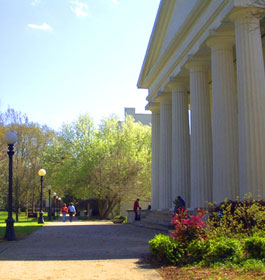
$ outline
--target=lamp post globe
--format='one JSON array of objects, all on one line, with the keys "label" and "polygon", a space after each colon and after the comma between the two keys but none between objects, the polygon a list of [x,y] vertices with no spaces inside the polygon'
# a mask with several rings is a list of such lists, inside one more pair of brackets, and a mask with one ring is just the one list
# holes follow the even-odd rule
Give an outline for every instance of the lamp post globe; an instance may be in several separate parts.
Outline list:
[{"label": "lamp post globe", "polygon": [[48,220],[51,221],[51,191],[52,187],[53,186],[49,185],[48,185],[47,189],[48,187],[49,201],[49,207],[48,216]]},{"label": "lamp post globe", "polygon": [[40,209],[38,222],[39,224],[43,224],[44,223],[43,212],[42,208],[43,196],[43,178],[46,174],[46,171],[44,169],[40,169],[38,172],[38,174],[40,177],[41,188],[40,193]]},{"label": "lamp post globe", "polygon": [[12,212],[13,208],[12,203],[12,191],[13,171],[13,165],[14,145],[17,141],[17,135],[13,132],[9,132],[5,135],[4,140],[4,142],[8,145],[8,149],[7,153],[9,157],[9,181],[8,202],[8,217],[6,220],[6,230],[4,238],[9,241],[17,240],[16,239],[14,228],[14,220],[12,216]]},{"label": "lamp post globe", "polygon": [[9,145],[14,145],[17,141],[18,139],[16,133],[12,132],[8,132],[5,136],[4,138],[4,142]]}]

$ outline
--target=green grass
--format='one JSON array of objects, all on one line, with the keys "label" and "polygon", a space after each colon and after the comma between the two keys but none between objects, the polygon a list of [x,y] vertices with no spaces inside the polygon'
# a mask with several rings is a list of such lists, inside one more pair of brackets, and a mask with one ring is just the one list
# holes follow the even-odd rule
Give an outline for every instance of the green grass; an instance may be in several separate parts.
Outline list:
[{"label": "green grass", "polygon": [[[14,223],[16,238],[18,240],[24,239],[26,237],[43,226],[43,224],[38,224],[37,219],[38,218],[26,218],[25,213],[21,213],[19,216],[19,222]],[[4,238],[6,227],[6,223],[5,221],[8,216],[8,213],[4,211],[5,212],[0,212],[0,242],[5,242]],[[46,221],[48,220],[47,218],[47,214],[43,214]],[[15,216],[13,213],[13,217],[15,221]]]}]

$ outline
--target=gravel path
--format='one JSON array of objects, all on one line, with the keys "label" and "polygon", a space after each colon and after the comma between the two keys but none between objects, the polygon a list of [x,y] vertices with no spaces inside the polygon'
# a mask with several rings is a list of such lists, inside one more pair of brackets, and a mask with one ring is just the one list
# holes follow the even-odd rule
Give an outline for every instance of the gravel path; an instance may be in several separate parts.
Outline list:
[{"label": "gravel path", "polygon": [[67,223],[57,222],[49,223],[23,240],[16,242],[7,242],[0,244],[0,279],[17,280],[37,279],[38,280],[80,280],[105,279],[136,280],[162,279],[157,272],[144,261],[144,257],[148,252],[148,242],[158,231],[150,229],[142,228],[127,224],[119,225],[115,225],[110,222],[82,222],[74,221],[73,223],[65,222]]}]

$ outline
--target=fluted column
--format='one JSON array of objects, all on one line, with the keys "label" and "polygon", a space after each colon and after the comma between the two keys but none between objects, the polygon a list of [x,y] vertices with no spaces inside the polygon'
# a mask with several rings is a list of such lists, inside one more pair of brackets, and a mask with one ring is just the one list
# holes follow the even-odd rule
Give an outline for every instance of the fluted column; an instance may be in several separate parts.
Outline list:
[{"label": "fluted column", "polygon": [[259,10],[247,8],[234,12],[231,16],[235,23],[236,43],[237,75],[239,122],[239,163],[240,185],[240,194],[242,199],[246,193],[252,193],[254,198],[265,198],[265,116],[264,112],[265,108],[265,84],[264,67],[261,37],[258,15]]},{"label": "fluted column", "polygon": [[208,207],[208,202],[212,202],[212,137],[211,126],[210,103],[209,95],[208,74],[208,62],[203,59],[198,58],[187,63],[186,67],[190,70],[190,94],[191,116],[191,208],[202,207]]},{"label": "fluted column", "polygon": [[226,34],[216,34],[206,42],[211,48],[212,78],[212,110],[213,123],[212,127],[213,133],[213,201],[218,203],[224,201],[226,198],[234,200],[239,194],[239,178],[238,155],[238,120],[237,97],[235,75],[233,60],[233,50],[232,48],[235,42],[234,36]]},{"label": "fluted column", "polygon": [[171,150],[172,134],[172,123],[171,118],[172,120],[171,99],[171,95],[167,93],[161,93],[160,100],[160,162],[159,167],[160,171],[159,176],[159,209],[162,210],[171,208],[172,203],[171,198],[171,156],[172,148]]},{"label": "fluted column", "polygon": [[190,206],[190,138],[189,131],[188,108],[188,95],[187,90],[186,81],[182,79],[171,79],[169,86],[172,90],[172,199],[170,200],[174,201],[177,197],[179,195],[185,200],[188,207]]},{"label": "fluted column", "polygon": [[158,210],[159,208],[159,167],[160,145],[160,109],[159,104],[155,104],[151,106],[152,116],[152,194],[151,209],[154,210]]}]

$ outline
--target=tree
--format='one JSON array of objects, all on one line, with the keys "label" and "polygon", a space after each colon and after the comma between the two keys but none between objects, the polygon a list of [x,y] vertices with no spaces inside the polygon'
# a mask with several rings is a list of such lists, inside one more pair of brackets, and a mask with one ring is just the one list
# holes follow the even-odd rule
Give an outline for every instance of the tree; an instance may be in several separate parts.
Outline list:
[{"label": "tree", "polygon": [[60,132],[54,139],[53,144],[48,146],[44,154],[44,161],[50,177],[51,184],[56,186],[56,190],[68,196],[73,196],[77,199],[86,199],[93,198],[98,199],[99,210],[101,218],[106,218],[113,209],[119,207],[121,203],[133,197],[140,196],[145,197],[150,200],[151,146],[151,128],[135,122],[131,118],[127,118],[125,122],[121,124],[115,117],[103,120],[98,130],[95,128],[88,115],[84,115],[70,125],[65,125]]},{"label": "tree", "polygon": [[101,218],[106,218],[116,206],[120,208],[121,203],[139,196],[144,197],[150,201],[151,145],[151,130],[149,126],[145,126],[139,123],[135,123],[132,118],[127,117],[125,122],[121,124],[114,118],[103,121],[98,136],[98,142],[96,147],[101,156],[94,169],[90,187],[93,195],[99,199],[99,210]]},{"label": "tree", "polygon": [[27,116],[20,113],[12,109],[8,109],[7,112],[0,115],[0,124],[1,150],[3,151],[0,163],[3,167],[3,175],[2,182],[6,189],[8,160],[5,154],[6,146],[3,142],[4,135],[9,131],[13,131],[17,134],[18,140],[15,146],[15,153],[13,159],[13,187],[14,203],[16,215],[16,219],[18,222],[18,212],[19,214],[21,204],[28,208],[30,199],[34,206],[34,201],[40,197],[35,193],[39,194],[39,182],[37,172],[41,166],[40,161],[42,153],[53,137],[54,132],[46,126],[41,126],[29,122]]}]

